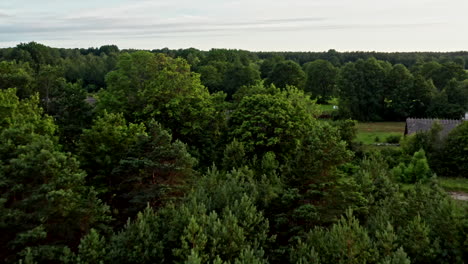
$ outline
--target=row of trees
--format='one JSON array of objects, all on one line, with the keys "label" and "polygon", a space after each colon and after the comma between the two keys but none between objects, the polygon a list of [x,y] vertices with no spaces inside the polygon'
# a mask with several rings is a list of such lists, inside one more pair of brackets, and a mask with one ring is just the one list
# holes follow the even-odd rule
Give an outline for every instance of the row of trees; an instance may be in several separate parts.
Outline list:
[{"label": "row of trees", "polygon": [[116,67],[119,50],[116,46],[103,46],[98,49],[73,49],[51,48],[35,42],[20,44],[13,48],[0,49],[0,61],[15,61],[19,64],[27,65],[30,67],[23,67],[27,73],[39,74],[41,72],[47,71],[47,67],[52,67],[59,76],[64,78],[69,82],[74,82],[81,81],[83,86],[90,92],[94,92],[105,86],[105,75]]},{"label": "row of trees", "polygon": [[228,94],[228,100],[240,87],[251,85],[262,80],[267,84],[273,84],[277,87],[284,88],[289,85],[294,86],[303,90],[321,103],[326,103],[331,99],[337,96],[341,109],[341,116],[366,121],[393,120],[403,120],[408,117],[426,117],[459,119],[468,109],[468,99],[467,74],[464,61],[460,56],[437,61],[437,57],[423,56],[426,60],[421,59],[405,67],[404,60],[397,61],[393,64],[367,56],[362,57],[343,64],[335,62],[327,56],[300,64],[292,60],[286,60],[282,53],[272,53],[260,60],[247,52],[227,50],[212,50],[206,55],[196,50],[186,50],[172,51],[164,50],[169,54],[186,58],[192,62],[193,69],[201,74],[202,83],[208,87],[211,92],[222,91]]},{"label": "row of trees", "polygon": [[[330,121],[317,119],[321,111],[305,90],[289,85],[276,87],[272,73],[266,81],[240,87],[230,97],[222,91],[212,93],[202,82],[202,75],[192,71],[187,60],[143,51],[120,54],[115,69],[105,76],[106,87],[90,97],[80,82],[71,82],[59,74],[53,75],[56,66],[39,64],[38,69],[51,69],[44,78],[27,63],[4,61],[0,64],[11,71],[1,76],[0,105],[0,234],[0,259],[8,263],[175,263],[410,263],[462,263],[468,256],[468,212],[466,206],[454,202],[438,186],[416,140],[410,140],[402,153],[379,153],[364,158],[352,143],[355,132],[355,122],[350,120]],[[424,172],[421,183],[407,191],[400,190],[398,182],[409,178],[400,175],[416,171]],[[451,144],[462,146],[456,156],[466,157],[466,127],[461,125]],[[297,69],[290,61],[281,60],[272,68]],[[430,150],[425,149],[431,162]]]},{"label": "row of trees", "polygon": [[[193,71],[200,74],[201,83],[212,93],[223,91],[229,101],[242,86],[250,86],[262,81],[280,88],[290,85],[303,90],[321,103],[327,103],[331,98],[338,97],[342,116],[360,120],[402,120],[409,117],[459,118],[467,109],[468,101],[467,74],[465,68],[466,53],[461,52],[455,53],[341,53],[331,50],[325,53],[256,53],[239,50],[228,50],[214,49],[207,52],[191,48],[180,50],[154,50],[153,53],[163,53],[173,58],[182,58],[186,60]],[[79,79],[88,92],[95,92],[107,86],[105,76],[117,66],[117,56],[122,52],[115,46],[103,46],[98,49],[55,49],[33,42],[6,49],[0,49],[0,60],[16,61],[18,65],[12,67],[23,69],[21,73],[17,73],[15,69],[3,69],[4,74],[19,74],[23,82],[35,75],[39,75],[51,79],[53,74],[63,77],[66,81],[76,83]]]},{"label": "row of trees", "polygon": [[339,95],[342,112],[347,114],[354,119],[375,121],[380,120],[403,120],[407,117],[423,117],[460,119],[467,110],[468,102],[468,84],[466,71],[455,63],[440,64],[433,62],[415,66],[411,72],[405,66],[398,64],[393,66],[386,62],[373,59],[369,59],[346,64],[342,69],[338,83]]}]

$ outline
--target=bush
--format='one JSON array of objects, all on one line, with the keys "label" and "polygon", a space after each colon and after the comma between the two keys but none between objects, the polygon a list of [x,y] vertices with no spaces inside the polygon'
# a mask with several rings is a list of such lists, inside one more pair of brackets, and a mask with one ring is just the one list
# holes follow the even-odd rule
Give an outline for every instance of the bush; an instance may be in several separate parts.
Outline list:
[{"label": "bush", "polygon": [[386,138],[386,142],[392,144],[398,144],[400,142],[401,136],[399,135],[391,135]]},{"label": "bush", "polygon": [[424,181],[428,179],[432,174],[427,161],[424,150],[420,149],[419,151],[414,154],[409,164],[405,165],[404,163],[400,163],[398,166],[393,169],[393,173],[396,179],[404,183],[414,183],[420,181]]},{"label": "bush", "polygon": [[352,211],[348,211],[345,218],[343,217],[329,229],[325,229],[317,227],[308,233],[304,242],[299,243],[298,247],[292,251],[291,259],[297,263],[361,263],[372,262],[376,256],[374,255],[375,251],[371,240],[368,235],[367,231],[352,214]]},{"label": "bush", "polygon": [[443,128],[438,122],[434,122],[433,126],[429,131],[425,132],[418,132],[414,134],[405,137],[400,143],[404,153],[409,155],[413,155],[413,154],[421,149],[423,149],[430,160],[432,156],[436,155],[440,151],[442,144],[442,140],[440,134]]},{"label": "bush", "polygon": [[449,133],[446,139],[445,144],[440,154],[436,156],[434,162],[438,165],[433,167],[436,168],[436,172],[442,176],[457,177],[468,177],[468,122],[465,121]]}]

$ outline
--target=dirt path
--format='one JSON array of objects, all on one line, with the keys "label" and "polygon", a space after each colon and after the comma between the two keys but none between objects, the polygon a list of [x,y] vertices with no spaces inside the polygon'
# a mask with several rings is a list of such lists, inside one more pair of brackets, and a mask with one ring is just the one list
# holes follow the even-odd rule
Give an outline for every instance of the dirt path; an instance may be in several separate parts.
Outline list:
[{"label": "dirt path", "polygon": [[468,201],[468,193],[460,192],[448,192],[449,196],[450,194],[452,198],[457,200]]}]

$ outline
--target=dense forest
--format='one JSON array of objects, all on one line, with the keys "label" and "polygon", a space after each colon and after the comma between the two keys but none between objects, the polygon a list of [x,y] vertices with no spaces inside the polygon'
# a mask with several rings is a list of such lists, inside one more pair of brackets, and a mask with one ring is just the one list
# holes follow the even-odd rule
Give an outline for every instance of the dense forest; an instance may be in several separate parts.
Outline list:
[{"label": "dense forest", "polygon": [[[122,50],[112,45],[86,49],[62,49],[31,42],[0,50],[0,261],[7,263],[358,263],[406,264],[411,263],[465,263],[468,258],[468,204],[451,198],[440,186],[439,179],[445,177],[468,177],[468,122],[463,122],[445,136],[441,135],[442,126],[436,122],[430,131],[406,136],[399,141],[399,147],[365,148],[355,141],[357,121],[401,121],[409,117],[459,119],[468,111],[468,52],[439,53],[315,52],[252,52],[240,50]],[[338,110],[325,116],[321,105],[338,105]]]}]

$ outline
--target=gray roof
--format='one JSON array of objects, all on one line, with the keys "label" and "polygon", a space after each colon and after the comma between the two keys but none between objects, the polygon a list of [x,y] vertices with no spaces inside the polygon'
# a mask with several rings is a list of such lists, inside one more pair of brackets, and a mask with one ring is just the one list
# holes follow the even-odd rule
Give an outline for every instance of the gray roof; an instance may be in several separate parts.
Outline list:
[{"label": "gray roof", "polygon": [[411,118],[407,118],[406,121],[405,131],[405,135],[408,135],[419,132],[425,132],[430,130],[435,122],[439,122],[440,123],[442,127],[441,136],[444,137],[452,130],[457,126],[463,122],[463,120],[453,120],[431,119],[423,119]]}]

